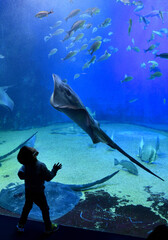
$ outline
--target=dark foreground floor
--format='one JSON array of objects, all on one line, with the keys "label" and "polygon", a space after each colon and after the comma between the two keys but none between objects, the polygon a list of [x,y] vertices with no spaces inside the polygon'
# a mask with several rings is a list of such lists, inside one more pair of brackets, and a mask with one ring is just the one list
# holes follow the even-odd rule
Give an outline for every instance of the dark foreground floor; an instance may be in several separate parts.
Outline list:
[{"label": "dark foreground floor", "polygon": [[25,232],[22,234],[17,233],[15,227],[17,223],[18,219],[13,217],[4,216],[0,215],[0,239],[3,240],[44,240],[42,239],[53,240],[57,239],[61,240],[66,239],[66,240],[70,239],[75,240],[87,240],[91,239],[102,240],[145,240],[142,238],[138,238],[108,233],[75,228],[72,227],[60,226],[59,230],[55,233],[49,236],[45,236],[44,232],[43,234],[44,228],[43,223],[41,222],[32,221],[28,221],[25,228]]}]

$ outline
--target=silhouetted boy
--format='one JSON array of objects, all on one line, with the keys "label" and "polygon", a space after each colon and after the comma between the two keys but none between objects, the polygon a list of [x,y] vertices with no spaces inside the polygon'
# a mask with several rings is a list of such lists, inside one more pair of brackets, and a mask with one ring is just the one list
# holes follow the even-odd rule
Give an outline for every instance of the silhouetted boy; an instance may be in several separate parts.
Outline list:
[{"label": "silhouetted boy", "polygon": [[45,187],[43,182],[52,180],[56,175],[57,171],[62,168],[62,164],[58,163],[54,165],[51,171],[48,170],[45,164],[41,162],[36,158],[39,152],[34,148],[33,148],[25,146],[20,149],[20,150],[17,156],[18,161],[23,165],[20,169],[18,173],[19,178],[25,180],[25,205],[24,205],[20,219],[16,227],[19,232],[24,232],[24,226],[26,223],[28,215],[34,203],[41,209],[44,222],[45,226],[45,233],[51,233],[57,230],[59,225],[51,223],[49,213],[49,209],[45,195],[44,190]]}]

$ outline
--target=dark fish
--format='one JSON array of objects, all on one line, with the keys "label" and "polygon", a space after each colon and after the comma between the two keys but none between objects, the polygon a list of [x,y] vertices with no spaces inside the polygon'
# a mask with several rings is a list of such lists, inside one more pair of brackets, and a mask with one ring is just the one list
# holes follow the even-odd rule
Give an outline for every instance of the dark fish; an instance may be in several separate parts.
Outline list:
[{"label": "dark fish", "polygon": [[132,19],[130,17],[129,22],[128,34],[130,37],[130,33],[132,29]]},{"label": "dark fish", "polygon": [[168,53],[163,53],[159,54],[154,55],[157,57],[168,59]]},{"label": "dark fish", "polygon": [[128,171],[128,172],[137,176],[138,175],[138,171],[135,165],[131,162],[127,160],[121,160],[120,162],[116,159],[114,159],[114,165],[116,166],[117,165],[121,165],[124,170]]},{"label": "dark fish", "polygon": [[105,22],[103,22],[97,27],[103,27],[104,28],[109,26],[110,24],[111,26],[111,18],[107,18],[103,21]]},{"label": "dark fish", "polygon": [[102,42],[101,41],[97,41],[93,43],[89,50],[88,50],[91,55],[97,50],[100,48]]},{"label": "dark fish", "polygon": [[70,35],[71,35],[71,33],[76,31],[81,28],[82,28],[85,23],[85,20],[79,20],[77,21],[73,24],[71,28],[67,33]]}]

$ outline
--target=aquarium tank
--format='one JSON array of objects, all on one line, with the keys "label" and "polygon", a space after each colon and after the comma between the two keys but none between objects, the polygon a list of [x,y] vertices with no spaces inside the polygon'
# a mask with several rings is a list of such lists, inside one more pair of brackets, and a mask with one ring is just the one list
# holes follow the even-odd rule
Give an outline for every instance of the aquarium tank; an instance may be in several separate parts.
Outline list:
[{"label": "aquarium tank", "polygon": [[[0,1],[0,214],[19,217],[24,204],[24,181],[19,179],[17,173],[21,166],[17,159],[17,155],[21,147],[26,145],[37,149],[39,153],[38,160],[44,163],[51,170],[53,165],[58,162],[62,163],[62,168],[51,182],[46,182],[45,189],[52,221],[63,225],[140,237],[146,237],[151,230],[158,225],[167,223],[168,189],[167,177],[168,169],[168,52],[167,44],[168,38],[168,5],[167,0],[152,1],[114,0],[14,0]],[[35,204],[29,215],[29,219],[42,220],[41,212]]]}]

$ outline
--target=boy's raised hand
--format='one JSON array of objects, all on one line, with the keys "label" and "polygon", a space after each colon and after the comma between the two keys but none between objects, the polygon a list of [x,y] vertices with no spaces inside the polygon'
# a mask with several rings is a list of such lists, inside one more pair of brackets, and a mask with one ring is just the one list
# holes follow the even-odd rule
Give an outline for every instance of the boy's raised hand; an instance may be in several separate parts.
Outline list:
[{"label": "boy's raised hand", "polygon": [[62,164],[58,162],[57,164],[54,164],[53,168],[57,171],[61,169],[62,168]]}]

